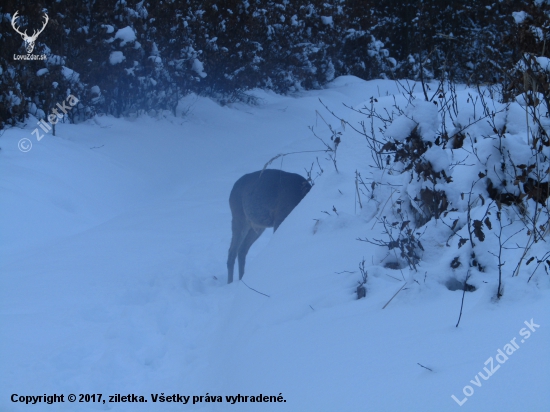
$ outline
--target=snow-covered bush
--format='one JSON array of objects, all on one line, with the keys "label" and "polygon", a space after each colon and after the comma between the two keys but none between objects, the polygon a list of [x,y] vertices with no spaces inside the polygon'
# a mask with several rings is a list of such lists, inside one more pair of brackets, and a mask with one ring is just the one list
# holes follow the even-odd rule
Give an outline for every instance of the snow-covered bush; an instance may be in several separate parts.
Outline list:
[{"label": "snow-covered bush", "polygon": [[[402,97],[373,97],[363,108],[353,110],[365,117],[358,125],[340,118],[345,126],[350,126],[364,137],[371,152],[367,165],[358,169],[356,183],[359,207],[368,210],[368,217],[373,217],[368,203],[375,204],[380,236],[368,236],[358,239],[380,246],[388,252],[377,263],[387,268],[402,270],[408,268],[410,273],[424,272],[449,285],[461,284],[465,290],[474,290],[486,282],[494,286],[493,296],[500,298],[504,292],[506,282],[521,272],[524,282],[539,281],[550,268],[547,243],[550,239],[550,139],[550,118],[544,102],[527,102],[521,94],[515,102],[503,103],[502,87],[483,87],[472,88],[443,81],[438,83],[400,83]],[[437,261],[438,273],[430,273],[430,268]],[[448,270],[441,273],[442,260]]]}]

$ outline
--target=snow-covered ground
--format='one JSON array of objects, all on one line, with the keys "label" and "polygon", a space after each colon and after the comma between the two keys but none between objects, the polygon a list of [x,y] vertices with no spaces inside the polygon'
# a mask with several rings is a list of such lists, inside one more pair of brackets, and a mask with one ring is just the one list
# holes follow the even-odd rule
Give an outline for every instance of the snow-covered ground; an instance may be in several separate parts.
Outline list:
[{"label": "snow-covered ground", "polygon": [[[326,90],[304,92],[292,97],[254,90],[258,105],[235,104],[223,107],[209,99],[189,96],[181,101],[177,117],[122,119],[100,117],[80,125],[58,124],[56,137],[48,134],[38,142],[32,133],[36,120],[21,129],[9,129],[0,137],[0,411],[163,411],[167,410],[302,411],[546,411],[550,406],[550,280],[541,268],[528,283],[533,267],[523,265],[518,276],[511,277],[522,248],[505,251],[511,263],[504,267],[504,295],[495,300],[499,272],[489,252],[499,253],[492,231],[488,234],[481,259],[487,270],[473,274],[470,281],[478,290],[465,294],[461,323],[456,328],[463,292],[446,287],[448,279],[465,277],[448,265],[457,253],[458,238],[441,221],[428,223],[422,242],[425,250],[417,270],[384,268],[387,249],[357,239],[383,239],[380,219],[392,212],[401,177],[389,177],[376,202],[363,197],[361,209],[356,199],[355,170],[380,182],[365,139],[332,117],[318,100],[352,124],[365,119],[341,105],[360,107],[374,95],[380,108],[407,103],[393,81],[364,81],[346,76],[335,80]],[[258,170],[276,154],[302,152],[276,159],[270,166],[305,175],[313,163],[314,187],[275,233],[265,233],[250,250],[244,281],[227,285],[226,261],[231,232],[228,199],[232,185],[242,174]],[[464,219],[464,201],[459,194],[470,190],[471,174],[478,171],[469,162],[455,166],[452,202],[459,210],[447,220]],[[434,134],[434,112],[421,101],[405,114],[418,117],[424,139]],[[343,134],[337,157],[338,173],[311,129],[330,144],[328,124]],[[517,104],[508,111],[509,133],[521,136],[525,114]],[[26,405],[20,396],[64,395],[64,403]],[[363,257],[368,275],[365,299],[357,300],[355,290],[361,278],[358,266]],[[397,118],[390,131],[397,140],[411,131],[406,116]],[[435,148],[426,155],[442,169],[449,167],[444,150]],[[143,396],[147,403],[107,402],[115,394]],[[187,404],[161,402],[161,396],[190,396]],[[101,402],[79,402],[80,394],[102,394]],[[17,148],[19,140],[29,138],[33,148],[25,154]],[[484,133],[485,121],[471,125],[472,133]],[[471,107],[464,87],[458,103]],[[279,402],[250,402],[261,394]],[[548,237],[533,253],[548,251]],[[77,395],[76,404],[68,401],[69,393]]]}]

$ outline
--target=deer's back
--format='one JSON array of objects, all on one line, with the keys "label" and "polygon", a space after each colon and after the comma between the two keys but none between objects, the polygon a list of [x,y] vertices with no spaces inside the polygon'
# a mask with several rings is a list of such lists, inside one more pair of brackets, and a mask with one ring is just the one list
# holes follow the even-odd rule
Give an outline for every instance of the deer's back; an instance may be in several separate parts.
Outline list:
[{"label": "deer's back", "polygon": [[230,205],[234,216],[246,217],[253,225],[263,227],[272,227],[284,219],[309,191],[311,185],[300,175],[273,169],[265,169],[263,172],[259,171],[244,175],[235,183],[230,196]]}]

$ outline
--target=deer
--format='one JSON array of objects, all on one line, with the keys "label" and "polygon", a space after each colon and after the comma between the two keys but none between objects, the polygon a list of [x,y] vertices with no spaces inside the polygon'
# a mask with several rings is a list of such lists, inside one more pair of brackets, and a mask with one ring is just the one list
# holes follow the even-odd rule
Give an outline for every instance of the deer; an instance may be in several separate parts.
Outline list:
[{"label": "deer", "polygon": [[35,44],[36,39],[37,40],[38,36],[45,28],[49,20],[48,14],[44,13],[45,19],[42,28],[38,31],[34,30],[32,36],[27,35],[27,31],[21,32],[17,26],[16,28],[16,21],[19,17],[18,15],[18,11],[16,11],[12,18],[11,23],[13,28],[17,33],[21,35],[21,36],[24,41],[26,50],[28,54],[32,54]]},{"label": "deer", "polygon": [[229,202],[232,215],[232,238],[229,249],[227,263],[229,284],[233,282],[235,260],[238,258],[239,280],[241,280],[244,274],[246,256],[252,244],[259,238],[266,228],[273,228],[274,232],[311,189],[311,184],[301,175],[274,169],[265,169],[244,175],[236,181],[230,193]]}]

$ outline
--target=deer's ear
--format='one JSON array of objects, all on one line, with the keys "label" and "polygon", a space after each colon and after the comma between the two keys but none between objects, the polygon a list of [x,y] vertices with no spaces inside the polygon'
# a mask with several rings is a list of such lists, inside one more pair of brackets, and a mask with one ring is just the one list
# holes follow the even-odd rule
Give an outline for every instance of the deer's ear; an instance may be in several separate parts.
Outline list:
[{"label": "deer's ear", "polygon": [[23,34],[21,34],[21,37],[24,41],[25,39],[25,35]]}]

